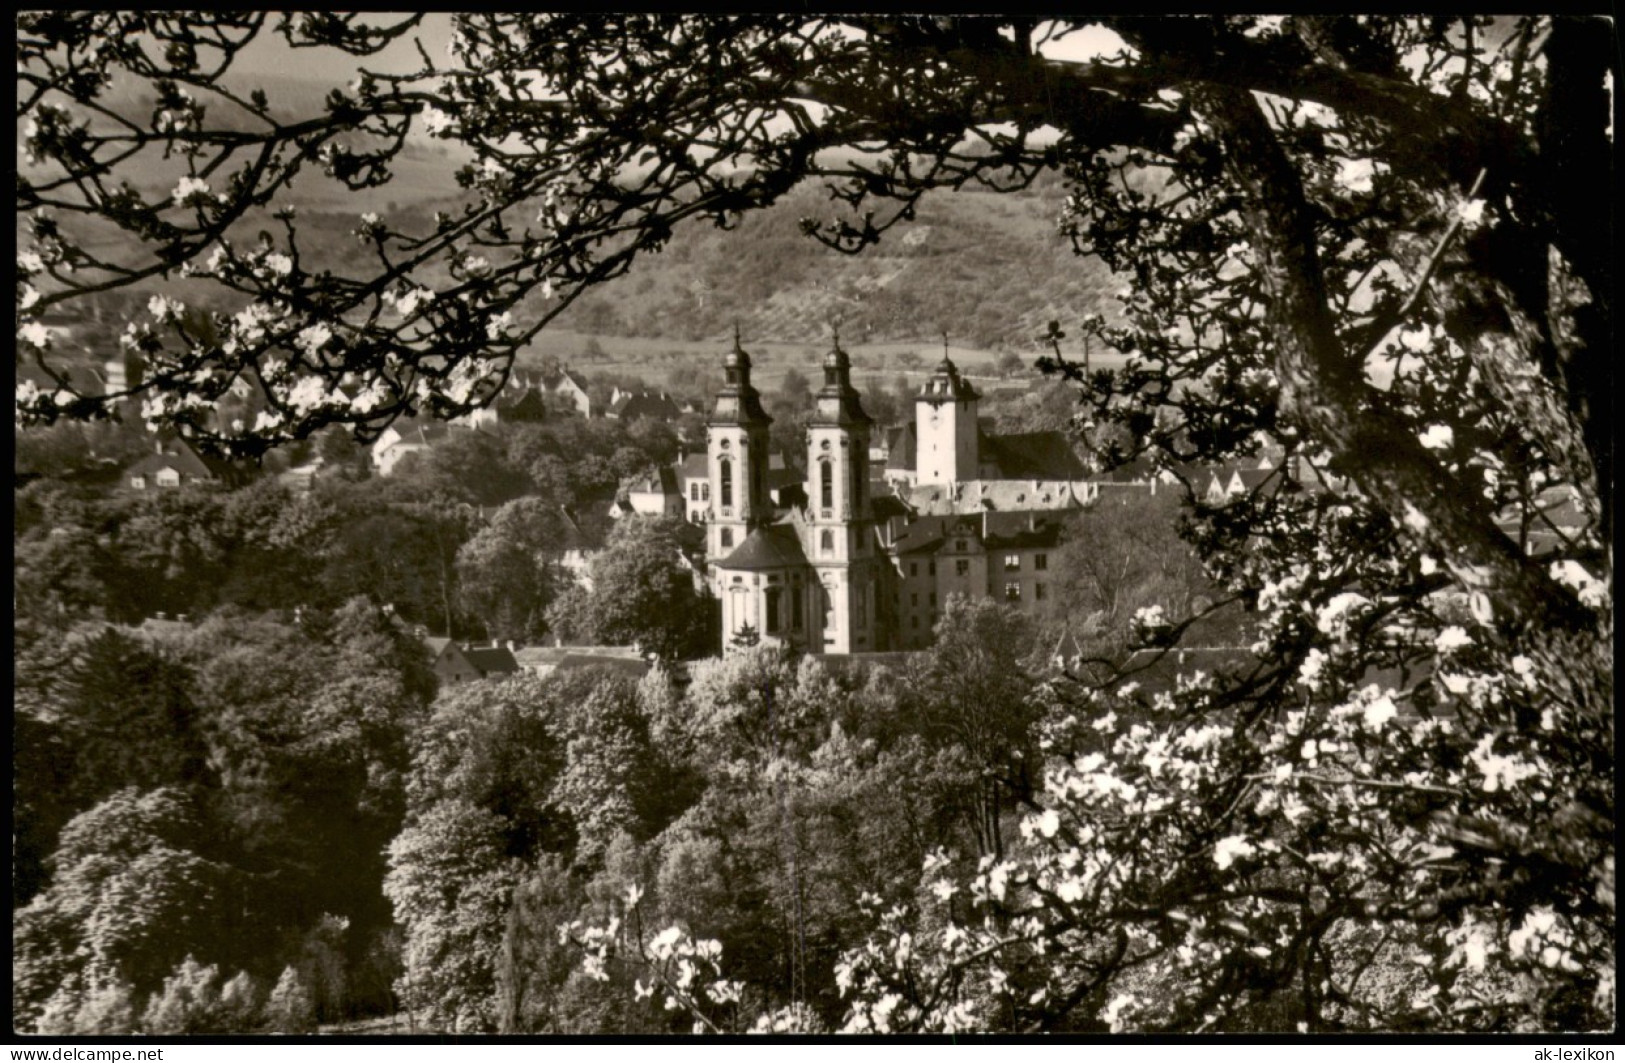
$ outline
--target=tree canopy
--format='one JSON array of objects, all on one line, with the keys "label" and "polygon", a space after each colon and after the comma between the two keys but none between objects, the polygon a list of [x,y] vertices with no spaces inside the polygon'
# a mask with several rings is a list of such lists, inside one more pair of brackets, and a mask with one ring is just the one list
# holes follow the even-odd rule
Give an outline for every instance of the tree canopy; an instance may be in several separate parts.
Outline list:
[{"label": "tree canopy", "polygon": [[[1612,625],[1612,97],[1618,51],[1611,25],[1568,16],[981,17],[458,14],[449,48],[406,74],[367,70],[368,58],[409,40],[423,17],[54,11],[19,16],[21,250],[18,418],[32,424],[105,415],[134,397],[148,423],[245,455],[338,423],[368,438],[402,413],[457,414],[492,399],[519,348],[578,296],[660,250],[684,221],[731,225],[810,179],[827,184],[837,216],[805,220],[806,234],[846,253],[876,244],[936,189],[1017,189],[1058,170],[1069,192],[1062,232],[1122,278],[1121,310],[1052,324],[1045,368],[1079,384],[1089,428],[1177,481],[1195,467],[1279,447],[1277,471],[1234,498],[1195,505],[1185,530],[1222,598],[1255,611],[1256,640],[1238,659],[1154,693],[1083,677],[1068,659],[1034,693],[1047,709],[1044,780],[1013,849],[967,876],[936,862],[928,901],[875,913],[875,934],[838,964],[852,1030],[1019,1028],[1549,1029],[1611,1025],[1614,988]],[[459,204],[430,218],[367,211],[354,222],[363,255],[319,254],[284,201],[296,178],[376,190],[424,138],[457,146]],[[125,393],[95,396],[76,386],[44,316],[114,288],[147,292],[168,282],[124,333],[144,372]],[[231,67],[249,40],[273,31],[292,46],[356,55],[362,73],[314,113],[291,117]],[[215,412],[235,381],[259,397],[252,422]],[[1067,341],[1128,356],[1121,370],[1075,365]],[[208,552],[176,535],[151,567],[185,551]],[[638,578],[646,595],[678,588]]]}]

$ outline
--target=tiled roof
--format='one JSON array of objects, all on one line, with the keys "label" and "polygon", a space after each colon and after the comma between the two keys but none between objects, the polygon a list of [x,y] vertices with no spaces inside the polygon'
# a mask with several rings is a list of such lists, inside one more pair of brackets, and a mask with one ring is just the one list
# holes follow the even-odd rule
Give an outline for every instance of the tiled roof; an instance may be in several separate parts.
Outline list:
[{"label": "tiled roof", "polygon": [[807,565],[808,561],[794,529],[786,524],[754,529],[740,545],[718,564],[719,568],[736,571],[755,571]]},{"label": "tiled roof", "polygon": [[1047,511],[1078,508],[1084,501],[1072,482],[1064,480],[974,480],[951,485],[945,484],[915,485],[907,495],[907,503],[921,514],[973,514],[985,511],[999,513],[1018,513],[1030,511]]},{"label": "tiled roof", "polygon": [[170,444],[166,453],[154,453],[129,466],[125,472],[126,478],[137,476],[151,476],[164,469],[175,469],[184,479],[215,479],[215,472],[196,452],[182,442]]},{"label": "tiled roof", "polygon": [[912,471],[916,468],[917,445],[917,432],[915,423],[910,421],[888,433],[888,452],[886,468]]},{"label": "tiled roof", "polygon": [[870,484],[871,510],[877,519],[884,520],[894,516],[906,516],[910,511],[906,503],[900,498],[890,493],[887,485]]},{"label": "tiled roof", "polygon": [[1088,469],[1075,453],[1066,433],[1058,431],[1042,431],[1028,433],[984,434],[981,439],[981,460],[998,468],[1000,479],[1080,479],[1088,474]]},{"label": "tiled roof", "polygon": [[675,471],[667,466],[650,470],[628,481],[626,486],[630,492],[676,495],[680,493]]},{"label": "tiled roof", "polygon": [[648,671],[649,665],[645,656],[633,647],[611,646],[539,646],[515,650],[515,658],[521,669],[546,675],[553,672],[592,667],[604,667],[640,677]]},{"label": "tiled roof", "polygon": [[505,647],[491,647],[477,648],[471,647],[463,651],[464,655],[482,676],[500,673],[512,673],[518,671],[518,665],[512,652]]}]

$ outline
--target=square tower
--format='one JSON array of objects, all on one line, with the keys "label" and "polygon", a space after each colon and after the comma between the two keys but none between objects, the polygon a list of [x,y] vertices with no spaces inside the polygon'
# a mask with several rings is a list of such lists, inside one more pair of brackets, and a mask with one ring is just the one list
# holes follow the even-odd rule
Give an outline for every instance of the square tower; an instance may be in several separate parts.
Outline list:
[{"label": "square tower", "polygon": [[978,393],[959,374],[952,362],[946,356],[916,394],[916,482],[922,484],[950,484],[978,478]]}]

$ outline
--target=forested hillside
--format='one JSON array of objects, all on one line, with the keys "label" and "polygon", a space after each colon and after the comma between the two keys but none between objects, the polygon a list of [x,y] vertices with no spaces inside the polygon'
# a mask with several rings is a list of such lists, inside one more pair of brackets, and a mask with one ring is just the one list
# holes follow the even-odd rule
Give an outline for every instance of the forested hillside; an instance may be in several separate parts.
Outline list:
[{"label": "forested hillside", "polygon": [[772,208],[746,218],[735,231],[693,226],[678,230],[664,253],[640,262],[629,275],[585,297],[561,321],[588,333],[698,339],[723,332],[737,321],[746,335],[760,341],[812,342],[828,336],[832,323],[855,342],[909,341],[938,342],[945,331],[955,344],[1032,351],[1047,320],[1116,313],[1112,294],[1123,285],[1097,259],[1078,257],[1057,229],[1064,201],[1058,182],[1048,180],[1021,194],[941,194],[924,199],[916,224],[857,258],[837,254],[802,234],[800,221],[833,212],[825,194],[807,185]]}]

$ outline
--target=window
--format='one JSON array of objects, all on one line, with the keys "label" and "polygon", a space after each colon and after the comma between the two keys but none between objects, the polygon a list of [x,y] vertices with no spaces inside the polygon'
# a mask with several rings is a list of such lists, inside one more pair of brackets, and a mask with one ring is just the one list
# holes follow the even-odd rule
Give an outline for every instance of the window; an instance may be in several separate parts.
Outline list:
[{"label": "window", "polygon": [[918,567],[917,562],[911,562],[909,565],[909,573],[910,577],[918,577]]},{"label": "window", "polygon": [[1021,597],[1021,586],[1019,582],[1006,582],[1004,591],[1006,601],[1019,601]]},{"label": "window", "polygon": [[1045,601],[1045,592],[1046,588],[1043,583],[1036,583],[1034,587],[1034,599],[1038,601]]},{"label": "window", "polygon": [[911,628],[917,630],[919,627],[919,617],[916,615],[911,616]]},{"label": "window", "polygon": [[956,561],[956,575],[962,577],[967,576],[969,572],[969,561],[963,559]]},{"label": "window", "polygon": [[133,476],[131,479],[131,488],[138,490],[144,490],[146,486],[146,482],[144,476]]},{"label": "window", "polygon": [[821,508],[828,510],[833,508],[833,474],[832,463],[823,460],[820,465],[821,486],[820,490]]},{"label": "window", "polygon": [[701,501],[709,501],[709,483],[700,483],[701,495]]},{"label": "window", "polygon": [[928,563],[928,575],[932,577],[936,576],[936,566],[934,561]]},{"label": "window", "polygon": [[780,612],[782,589],[777,587],[771,587],[765,593],[765,630],[768,635],[775,635],[781,632],[782,626]]},{"label": "window", "polygon": [[856,613],[854,626],[856,630],[865,630],[867,626],[867,620],[869,589],[866,585],[858,588],[854,603]]},{"label": "window", "polygon": [[733,490],[732,469],[730,460],[724,459],[719,462],[720,497],[721,505],[725,508],[732,507]]},{"label": "window", "polygon": [[696,502],[700,501],[700,485],[698,481],[691,482],[690,495],[690,500]]},{"label": "window", "polygon": [[966,540],[960,539],[955,541],[955,550],[961,552],[966,551]]},{"label": "window", "polygon": [[1047,570],[1047,554],[1041,553],[1037,553],[1034,559],[1034,568],[1038,571],[1043,571]]},{"label": "window", "polygon": [[1019,554],[1007,554],[1004,560],[1004,567],[1005,571],[1019,571],[1021,567],[1021,559]]},{"label": "window", "polygon": [[935,592],[931,592],[929,595],[929,605],[932,611],[935,611],[937,604],[937,596]]},{"label": "window", "polygon": [[801,631],[803,627],[803,618],[805,602],[803,588],[798,584],[793,587],[791,599],[791,609],[790,626],[793,631]]},{"label": "window", "polygon": [[918,593],[912,593],[910,603],[912,607],[917,607],[919,603],[919,597]]},{"label": "window", "polygon": [[155,477],[156,484],[161,487],[176,487],[180,485],[181,477],[177,470],[170,468],[165,468],[158,471]]},{"label": "window", "polygon": [[733,533],[732,528],[724,528],[720,529],[720,544],[724,549],[733,547]]},{"label": "window", "polygon": [[826,556],[834,554],[834,543],[832,530],[826,529],[821,531],[820,536],[820,551]]}]

